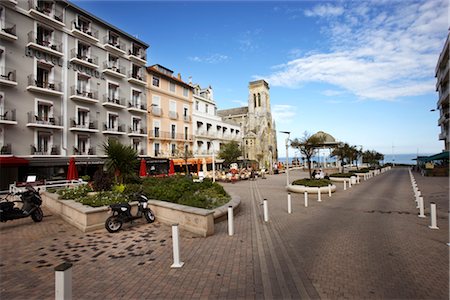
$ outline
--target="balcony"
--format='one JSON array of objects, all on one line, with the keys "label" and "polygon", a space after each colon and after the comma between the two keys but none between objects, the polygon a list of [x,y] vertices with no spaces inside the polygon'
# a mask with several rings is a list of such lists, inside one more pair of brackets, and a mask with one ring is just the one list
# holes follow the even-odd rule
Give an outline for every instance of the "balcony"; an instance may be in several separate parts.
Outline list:
[{"label": "balcony", "polygon": [[94,55],[82,55],[77,52],[77,49],[73,48],[75,49],[71,49],[71,55],[70,62],[80,64],[90,68],[96,69],[99,67],[98,62],[98,57]]},{"label": "balcony", "polygon": [[94,132],[99,132],[98,126],[98,122],[97,121],[81,122],[78,120],[74,118],[71,118],[70,121],[70,131],[87,132],[91,132],[96,133]]},{"label": "balcony", "polygon": [[148,137],[151,139],[167,140],[186,141],[190,141],[194,140],[192,135],[186,135],[182,133],[177,133],[162,131],[158,131],[152,130],[148,132]]},{"label": "balcony", "polygon": [[447,86],[446,88],[439,92],[439,99],[437,103],[437,107],[447,107],[449,102],[449,89]]},{"label": "balcony", "polygon": [[12,155],[12,148],[11,144],[5,144],[7,145],[2,145],[0,148],[0,155]]},{"label": "balcony", "polygon": [[448,132],[441,132],[439,135],[439,140],[447,140],[448,138]]},{"label": "balcony", "polygon": [[16,110],[14,109],[10,110],[8,110],[3,113],[3,111],[0,115],[0,124],[10,125],[14,125],[18,124],[18,123],[16,119]]},{"label": "balcony", "polygon": [[188,115],[183,115],[183,120],[186,122],[191,122],[191,117]]},{"label": "balcony", "polygon": [[147,84],[145,80],[145,77],[140,75],[141,74],[134,73],[131,71],[129,71],[128,74],[128,79],[127,77],[128,82],[139,85],[144,86],[148,85]]},{"label": "balcony", "polygon": [[72,86],[71,89],[71,94],[70,99],[72,100],[76,100],[89,103],[97,103],[99,102],[98,97],[98,92],[92,89],[84,88],[86,89],[80,90],[79,90],[77,86]]},{"label": "balcony", "polygon": [[128,136],[133,137],[133,136],[138,137],[147,137],[147,132],[146,128],[135,128],[129,127],[128,130]]},{"label": "balcony", "polygon": [[122,109],[126,108],[125,105],[125,100],[124,98],[116,97],[109,97],[106,93],[103,98],[104,98],[102,105],[106,107],[114,108],[118,109]]},{"label": "balcony", "polygon": [[[46,2],[42,1],[37,4],[35,0],[29,0],[29,13],[36,18],[41,21],[53,26],[65,27],[65,23],[63,21],[63,14],[56,6],[56,2],[49,2],[51,1]],[[43,3],[47,3],[51,4],[50,6],[38,5]]]},{"label": "balcony", "polygon": [[13,41],[17,40],[18,38],[16,32],[16,25],[8,22],[4,22],[3,24],[0,24],[0,38],[4,40]]},{"label": "balcony", "polygon": [[51,39],[45,40],[41,37],[38,37],[36,32],[30,31],[28,34],[28,42],[27,47],[33,48],[59,57],[63,56],[62,48],[62,44],[61,42],[56,40],[57,39]]},{"label": "balcony", "polygon": [[17,86],[16,75],[16,70],[15,70],[8,68],[0,68],[0,85],[11,86]]},{"label": "balcony", "polygon": [[121,135],[125,135],[126,133],[124,129],[125,127],[125,125],[121,124],[117,126],[109,126],[105,121],[103,124],[103,129],[102,133],[104,134]]},{"label": "balcony", "polygon": [[62,123],[61,121],[61,117],[56,117],[52,115],[48,116],[40,116],[34,112],[29,112],[27,113],[28,119],[26,126],[29,127],[39,128],[58,129],[63,129]]},{"label": "balcony", "polygon": [[106,61],[103,64],[103,73],[106,74],[119,78],[125,78],[126,76],[125,72],[125,68],[119,65],[115,65],[110,62]]},{"label": "balcony", "polygon": [[135,51],[129,50],[129,53],[128,58],[132,61],[136,63],[144,66],[147,64],[145,51],[141,50],[139,51]]},{"label": "balcony", "polygon": [[111,52],[121,55],[125,55],[126,53],[125,48],[125,44],[119,41],[115,41],[111,39],[110,38],[109,36],[105,36],[103,40],[104,46],[105,49]]},{"label": "balcony", "polygon": [[447,108],[447,112],[444,112],[440,117],[438,120],[438,125],[440,126],[444,124],[446,122],[448,122],[449,118],[449,113]]},{"label": "balcony", "polygon": [[18,1],[16,0],[4,0],[6,1],[2,1],[2,4],[14,6],[18,4]]},{"label": "balcony", "polygon": [[55,81],[49,82],[37,80],[35,76],[33,75],[29,75],[28,78],[28,85],[26,89],[29,91],[33,92],[37,92],[50,95],[57,96],[62,96],[63,94],[61,87],[61,83]]},{"label": "balcony", "polygon": [[95,43],[99,42],[98,33],[98,31],[93,28],[91,23],[90,27],[92,28],[86,28],[79,25],[77,20],[72,21],[72,34],[78,38],[82,39],[91,43]]},{"label": "balcony", "polygon": [[152,108],[151,112],[153,116],[162,116],[162,109],[159,107],[152,106]]},{"label": "balcony", "polygon": [[128,102],[128,106],[127,110],[131,112],[142,113],[147,113],[146,106],[144,104],[134,103]]},{"label": "balcony", "polygon": [[95,155],[96,153],[95,148],[92,147],[84,149],[85,150],[79,150],[79,147],[75,146],[73,148],[73,155]]},{"label": "balcony", "polygon": [[31,149],[30,154],[33,155],[60,155],[60,146],[58,145],[52,145],[51,147],[47,146],[31,145],[30,146]]},{"label": "balcony", "polygon": [[173,120],[177,120],[178,118],[178,113],[175,111],[169,111],[169,118]]}]

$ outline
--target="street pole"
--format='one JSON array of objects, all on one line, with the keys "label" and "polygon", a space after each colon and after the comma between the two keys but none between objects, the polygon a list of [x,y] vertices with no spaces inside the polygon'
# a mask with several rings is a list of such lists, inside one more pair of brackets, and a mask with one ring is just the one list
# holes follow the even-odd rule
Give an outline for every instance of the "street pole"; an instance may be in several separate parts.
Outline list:
[{"label": "street pole", "polygon": [[213,146],[212,161],[212,166],[213,178],[213,182],[215,182],[215,151]]},{"label": "street pole", "polygon": [[290,134],[290,132],[284,131],[279,131],[282,133],[287,134],[286,142],[286,175],[287,185],[288,187],[290,182],[289,177],[289,162],[288,149],[288,145]]}]

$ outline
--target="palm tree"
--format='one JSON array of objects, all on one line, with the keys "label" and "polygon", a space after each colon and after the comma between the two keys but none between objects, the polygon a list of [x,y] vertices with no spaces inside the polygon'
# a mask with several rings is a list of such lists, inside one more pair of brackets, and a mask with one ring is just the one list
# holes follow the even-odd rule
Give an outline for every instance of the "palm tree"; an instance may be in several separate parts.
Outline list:
[{"label": "palm tree", "polygon": [[[335,147],[331,153],[332,158],[333,157],[337,157],[342,163],[343,161],[342,168],[345,163],[345,159],[347,156],[348,143],[347,145],[345,142],[345,144],[341,142]],[[343,170],[340,170],[340,172],[343,172]]]},{"label": "palm tree", "polygon": [[306,157],[308,165],[308,168],[310,179],[312,179],[311,164],[311,159],[317,152],[319,148],[323,145],[324,141],[324,137],[323,136],[313,135],[308,134],[310,133],[305,132],[303,137],[299,139],[297,138],[291,141],[291,147],[296,148]]},{"label": "palm tree", "polygon": [[130,146],[126,146],[115,140],[109,140],[108,143],[103,143],[103,149],[107,157],[105,164],[108,171],[114,173],[115,182],[119,184],[124,184],[124,178],[133,175],[138,162],[137,157],[138,159],[137,152]]}]

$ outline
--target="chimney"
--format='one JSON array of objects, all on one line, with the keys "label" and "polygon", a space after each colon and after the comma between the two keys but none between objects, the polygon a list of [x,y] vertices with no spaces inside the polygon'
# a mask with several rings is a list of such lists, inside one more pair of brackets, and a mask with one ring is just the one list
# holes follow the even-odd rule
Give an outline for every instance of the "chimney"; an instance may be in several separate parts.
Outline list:
[{"label": "chimney", "polygon": [[180,81],[181,79],[181,74],[179,72],[177,76]]}]

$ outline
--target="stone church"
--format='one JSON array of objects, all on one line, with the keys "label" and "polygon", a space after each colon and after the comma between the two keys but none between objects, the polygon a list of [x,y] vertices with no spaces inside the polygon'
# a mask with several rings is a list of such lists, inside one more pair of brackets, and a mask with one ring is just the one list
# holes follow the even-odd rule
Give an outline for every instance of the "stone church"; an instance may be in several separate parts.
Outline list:
[{"label": "stone church", "polygon": [[255,161],[259,164],[259,168],[264,168],[271,172],[273,164],[277,162],[278,157],[275,122],[272,119],[270,101],[269,84],[264,80],[257,80],[249,83],[249,87],[248,106],[216,111],[217,115],[221,116],[223,120],[227,120],[235,122],[240,125],[244,135],[243,142],[243,155],[245,160],[250,160]]}]

